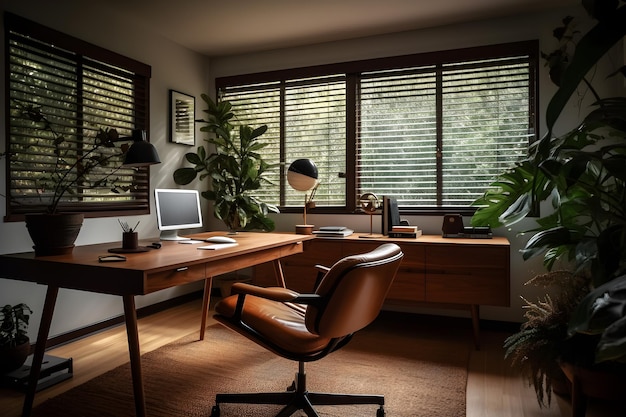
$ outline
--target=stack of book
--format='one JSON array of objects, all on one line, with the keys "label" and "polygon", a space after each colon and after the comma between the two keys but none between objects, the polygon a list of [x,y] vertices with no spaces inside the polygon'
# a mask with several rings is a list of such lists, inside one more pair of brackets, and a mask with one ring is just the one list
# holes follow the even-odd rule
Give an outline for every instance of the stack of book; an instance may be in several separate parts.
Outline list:
[{"label": "stack of book", "polygon": [[393,226],[389,232],[389,238],[416,238],[422,235],[422,231],[416,226],[404,225],[396,225],[398,226]]},{"label": "stack of book", "polygon": [[321,237],[342,238],[353,234],[353,230],[346,227],[340,226],[324,226],[317,230],[313,231],[314,234]]}]

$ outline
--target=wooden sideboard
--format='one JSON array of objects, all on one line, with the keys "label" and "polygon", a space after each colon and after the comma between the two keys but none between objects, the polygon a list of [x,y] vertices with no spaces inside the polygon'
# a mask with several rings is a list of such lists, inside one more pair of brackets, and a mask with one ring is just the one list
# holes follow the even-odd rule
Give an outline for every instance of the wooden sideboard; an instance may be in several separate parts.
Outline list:
[{"label": "wooden sideboard", "polygon": [[[305,250],[301,253],[283,259],[282,265],[287,287],[300,292],[312,292],[317,274],[314,265],[318,264],[329,266],[345,256],[366,252],[386,242],[394,242],[401,247],[405,255],[386,301],[388,305],[416,306],[420,305],[457,308],[461,307],[470,309],[473,321],[475,342],[479,346],[479,305],[510,306],[510,244],[506,238],[476,239],[445,238],[433,235],[424,235],[415,239],[361,238],[359,233],[340,239],[318,238],[304,242]],[[275,285],[274,270],[272,264],[263,264],[255,267],[254,281],[257,285],[270,286]]]}]

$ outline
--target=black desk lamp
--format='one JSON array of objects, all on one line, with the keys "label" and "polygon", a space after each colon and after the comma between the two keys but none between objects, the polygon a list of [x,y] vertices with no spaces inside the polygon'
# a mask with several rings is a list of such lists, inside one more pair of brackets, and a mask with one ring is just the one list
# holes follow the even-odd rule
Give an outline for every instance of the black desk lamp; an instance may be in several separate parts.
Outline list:
[{"label": "black desk lamp", "polygon": [[[288,169],[287,178],[288,182],[293,189],[305,192],[304,208],[304,212],[303,216],[304,224],[300,225],[296,225],[296,233],[303,234],[312,234],[313,225],[308,225],[306,217],[307,207],[311,208],[315,207],[315,203],[313,202],[313,198],[318,185],[318,170],[314,162],[310,159],[297,159],[291,163]],[[310,197],[307,197],[306,191],[312,190]]]},{"label": "black desk lamp", "polygon": [[146,130],[134,129],[132,132],[132,136],[128,137],[121,137],[115,141],[119,141],[132,139],[134,141],[126,152],[124,161],[122,166],[127,167],[141,167],[161,163],[161,162],[155,147],[150,143],[146,141]]}]

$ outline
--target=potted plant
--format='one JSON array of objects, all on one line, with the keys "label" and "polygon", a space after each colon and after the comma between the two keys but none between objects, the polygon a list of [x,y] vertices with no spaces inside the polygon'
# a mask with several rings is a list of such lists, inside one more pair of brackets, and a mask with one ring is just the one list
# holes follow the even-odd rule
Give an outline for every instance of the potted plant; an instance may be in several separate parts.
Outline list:
[{"label": "potted plant", "polygon": [[[50,171],[42,171],[35,179],[41,203],[34,212],[25,215],[26,226],[33,241],[36,255],[53,255],[71,252],[82,225],[83,213],[62,213],[59,209],[63,196],[74,193],[77,187],[90,188],[110,186],[120,192],[124,188],[114,185],[112,176],[117,170],[110,171],[105,174],[98,173],[98,169],[119,160],[130,146],[124,143],[120,148],[115,148],[114,142],[120,137],[115,129],[99,128],[94,138],[84,143],[80,150],[70,138],[58,130],[57,124],[53,123],[42,107],[34,104],[24,104],[12,98],[13,107],[11,110],[16,117],[21,117],[31,122],[33,129],[42,131],[38,144],[49,147],[54,147],[55,157],[54,168]],[[10,158],[10,152],[3,155]]]},{"label": "potted plant", "polygon": [[25,304],[21,303],[13,306],[6,305],[0,309],[0,374],[10,372],[21,367],[24,363],[30,352],[30,345],[27,333],[29,318],[32,313],[31,309]]},{"label": "potted plant", "polygon": [[542,407],[550,405],[552,392],[562,395],[569,391],[569,384],[559,365],[559,358],[567,351],[573,348],[572,340],[569,336],[569,323],[572,313],[589,291],[589,281],[588,277],[573,274],[571,271],[559,270],[537,275],[525,284],[544,287],[549,293],[535,301],[531,301],[523,297],[525,311],[524,315],[525,321],[521,326],[520,331],[508,337],[504,342],[505,356],[521,373],[530,386],[534,388],[538,402]]},{"label": "potted plant", "polygon": [[[531,146],[529,155],[512,169],[502,174],[475,204],[479,208],[471,219],[474,226],[510,226],[534,213],[541,202],[550,202],[553,210],[536,219],[537,227],[523,232],[531,235],[522,252],[524,260],[543,254],[545,268],[552,270],[558,260],[570,262],[575,276],[586,275],[590,276],[591,288],[602,289],[602,294],[611,293],[622,281],[626,266],[626,144],[626,99],[625,95],[603,98],[597,93],[587,75],[609,50],[626,36],[626,6],[625,2],[583,1],[583,6],[597,22],[589,31],[582,35],[574,28],[574,20],[570,18],[563,19],[563,25],[553,32],[562,43],[555,52],[542,55],[547,59],[551,78],[559,87],[546,110],[548,133]],[[592,292],[569,317],[567,337],[579,347],[566,360],[589,364],[604,360],[596,354],[600,340],[600,336],[581,333],[585,328],[576,323],[586,323],[594,311],[590,306],[604,297]],[[592,109],[574,129],[561,136],[554,136],[553,131],[556,122],[569,98],[580,88],[585,88],[594,98]],[[610,336],[619,342],[611,346],[615,355],[611,360],[622,357],[626,352],[626,325],[613,327]],[[626,314],[626,309],[614,309],[615,323],[620,323]],[[626,75],[626,70],[622,67],[606,75],[613,76]]]},{"label": "potted plant", "polygon": [[201,193],[203,197],[214,202],[214,216],[223,221],[232,233],[240,229],[258,229],[269,231],[274,230],[275,224],[268,216],[269,212],[279,213],[278,207],[263,202],[252,194],[268,181],[264,175],[272,166],[266,162],[258,152],[268,144],[259,141],[261,135],[267,131],[266,125],[254,129],[244,124],[236,125],[232,122],[235,117],[231,103],[227,101],[216,103],[206,94],[201,94],[208,107],[206,111],[208,120],[199,120],[206,124],[200,130],[212,134],[205,142],[215,147],[215,152],[210,153],[204,146],[199,146],[196,152],[187,153],[184,158],[194,166],[179,168],[172,174],[176,183],[182,185],[190,184],[199,174],[200,181],[209,177],[211,188]]},{"label": "potted plant", "polygon": [[572,392],[573,408],[576,412],[583,413],[586,406],[586,396],[621,401],[626,390],[626,273],[594,289],[586,295],[573,312],[568,327],[568,334],[582,343],[570,343],[577,349],[583,348],[588,354],[581,354],[576,351],[564,351],[559,359],[560,366],[577,392]]}]

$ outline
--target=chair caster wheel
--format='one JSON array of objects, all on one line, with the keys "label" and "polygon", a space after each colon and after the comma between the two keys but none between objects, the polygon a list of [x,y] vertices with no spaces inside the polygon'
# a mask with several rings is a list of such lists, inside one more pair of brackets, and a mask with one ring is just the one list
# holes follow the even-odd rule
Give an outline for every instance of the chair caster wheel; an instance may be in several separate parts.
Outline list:
[{"label": "chair caster wheel", "polygon": [[376,417],[385,417],[386,414],[383,408],[382,407],[377,410]]},{"label": "chair caster wheel", "polygon": [[220,410],[219,405],[215,405],[214,407],[213,405],[211,412],[210,417],[219,417],[220,415]]}]

